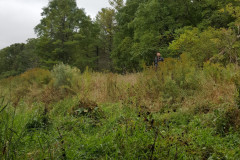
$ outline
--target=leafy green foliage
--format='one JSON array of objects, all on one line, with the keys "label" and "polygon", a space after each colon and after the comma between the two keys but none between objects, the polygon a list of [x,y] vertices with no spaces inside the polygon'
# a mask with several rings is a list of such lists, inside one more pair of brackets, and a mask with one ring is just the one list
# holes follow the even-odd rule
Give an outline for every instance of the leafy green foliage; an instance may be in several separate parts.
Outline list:
[{"label": "leafy green foliage", "polygon": [[[178,56],[176,54],[172,54],[170,50],[168,50],[168,46],[174,39],[178,37],[177,31],[187,26],[196,27],[201,31],[210,27],[214,27],[219,28],[223,27],[227,28],[229,23],[233,22],[235,18],[231,18],[227,11],[221,12],[219,10],[225,7],[229,3],[235,1],[231,0],[226,2],[222,0],[220,1],[215,0],[207,1],[190,1],[186,0],[176,1],[171,0],[169,1],[160,1],[152,0],[148,1],[128,0],[125,6],[120,9],[117,14],[116,17],[118,24],[118,29],[114,38],[114,42],[115,46],[112,55],[113,61],[119,61],[119,63],[115,63],[117,68],[121,68],[119,57],[121,57],[120,54],[125,55],[125,51],[121,51],[126,39],[131,38],[131,46],[127,46],[129,53],[129,58],[132,64],[138,65],[138,68],[142,68],[132,59],[143,60],[148,65],[152,64],[156,52],[162,52],[162,55],[166,57]],[[133,65],[129,65],[127,70],[131,71]],[[234,6],[237,6],[237,3],[230,3]],[[194,52],[201,50],[195,48]]]},{"label": "leafy green foliage", "polygon": [[0,73],[2,77],[6,77],[19,74],[31,68],[38,67],[43,67],[49,69],[60,62],[77,67],[83,71],[87,66],[97,71],[110,70],[124,73],[144,70],[145,65],[149,66],[153,63],[156,52],[160,52],[164,58],[171,57],[177,58],[183,53],[188,53],[190,59],[194,59],[198,66],[202,67],[204,62],[210,60],[215,63],[221,63],[225,65],[232,63],[238,64],[239,42],[239,0],[204,0],[200,1],[196,0],[181,0],[177,1],[173,0],[166,1],[148,0],[128,0],[125,2],[122,0],[109,0],[111,7],[107,8],[103,8],[98,12],[95,21],[85,14],[84,9],[79,9],[75,0],[50,0],[48,6],[43,8],[42,17],[41,21],[34,29],[39,38],[29,40],[26,45],[20,44],[1,50],[0,56],[1,66]]},{"label": "leafy green foliage", "polygon": [[30,69],[38,67],[40,63],[39,61],[39,57],[37,56],[36,49],[35,50],[37,41],[36,39],[29,39],[27,43],[28,44],[14,44],[1,50],[0,53],[0,77],[4,78],[7,77],[16,75],[24,72]]},{"label": "leafy green foliage", "polygon": [[[216,158],[239,158],[239,147],[240,141],[238,132],[227,133],[223,136],[216,136],[215,127],[210,127],[200,120],[206,121],[206,117],[212,122],[213,114],[195,116],[184,112],[172,112],[164,114],[156,113],[150,113],[150,117],[139,116],[135,109],[126,107],[119,107],[120,104],[115,104],[101,105],[108,117],[101,117],[98,121],[94,121],[91,117],[85,116],[80,116],[74,117],[69,115],[59,114],[54,114],[59,111],[55,109],[50,112],[51,124],[46,128],[41,128],[42,120],[38,119],[41,115],[37,105],[30,111],[24,110],[25,104],[21,108],[17,109],[13,120],[11,117],[12,113],[11,107],[3,112],[0,117],[3,123],[0,123],[1,134],[0,143],[0,147],[4,152],[0,153],[1,157],[14,159],[45,158],[60,158],[65,157],[68,159],[103,159],[107,158],[124,159],[138,159],[136,158],[148,159],[152,157],[154,159],[175,159],[193,159]],[[62,101],[55,105],[61,106],[66,102]],[[77,105],[72,98],[67,101]],[[219,125],[225,125],[218,120],[215,122]],[[37,118],[32,119],[33,115]],[[153,125],[149,122],[154,121]],[[4,119],[8,115],[8,119]],[[10,124],[14,122],[13,126]]]},{"label": "leafy green foliage", "polygon": [[91,21],[90,17],[86,16],[84,10],[78,8],[75,0],[54,0],[49,2],[49,5],[43,9],[42,15],[43,17],[40,24],[35,27],[35,30],[38,35],[39,39],[38,48],[40,53],[39,54],[42,58],[46,65],[50,63],[50,66],[58,61],[59,61],[77,66],[82,69],[86,67],[87,64],[92,67],[94,67],[93,64],[95,53],[94,42],[97,35],[97,31],[95,26]]},{"label": "leafy green foliage", "polygon": [[130,71],[138,69],[139,63],[139,58],[134,56],[133,50],[132,47],[132,39],[130,37],[126,37],[121,43],[122,44],[118,46],[118,49],[113,52],[111,56],[113,58],[113,62],[116,67],[115,69],[118,71],[123,72]]},{"label": "leafy green foliage", "polygon": [[[237,89],[239,82],[239,67],[231,64],[225,66],[218,63],[204,63],[203,68],[199,68],[189,60],[188,55],[182,54],[179,59],[169,58],[159,65],[158,69],[147,68],[141,73],[121,75],[109,73],[98,73],[87,71],[81,73],[76,69],[62,63],[55,66],[51,72],[41,69],[34,69],[15,77],[6,79],[6,83],[2,80],[0,84],[0,95],[4,90],[7,96],[11,92],[11,97],[6,99],[9,103],[4,102],[0,99],[0,146],[0,156],[6,159],[30,159],[34,158],[45,159],[103,159],[107,158],[112,159],[207,159],[215,158],[220,159],[226,158],[239,159],[239,146],[240,142],[239,133],[240,110],[237,106],[239,101]],[[69,94],[70,90],[74,90],[75,94]]]},{"label": "leafy green foliage", "polygon": [[77,68],[72,68],[72,67],[68,65],[65,65],[62,63],[59,64],[54,66],[52,71],[51,72],[52,77],[54,81],[54,86],[57,88],[63,86],[67,86],[71,87],[72,85],[72,81],[73,83],[74,76],[80,72]]},{"label": "leafy green foliage", "polygon": [[179,55],[183,53],[187,54],[190,58],[194,59],[196,63],[200,66],[202,66],[204,62],[210,61],[216,63],[221,63],[225,65],[231,63],[233,63],[238,64],[239,58],[238,60],[239,54],[239,46],[240,48],[239,42],[237,36],[232,30],[208,28],[208,29],[202,32],[197,28],[187,28],[180,36],[169,45],[169,49],[172,53],[170,54],[175,55]]},{"label": "leafy green foliage", "polygon": [[[167,1],[147,0],[127,0],[125,5],[122,0],[110,0],[111,8],[104,8],[98,13],[95,23],[86,15],[83,9],[78,8],[75,0],[51,0],[43,10],[41,23],[35,28],[38,38],[28,40],[27,44],[15,44],[0,51],[0,76],[9,78],[0,80],[0,157],[4,159],[171,159],[240,159],[239,149],[240,141],[240,90],[239,54],[240,49],[239,36],[239,0],[171,0]],[[107,69],[111,65],[110,54],[114,69],[125,74],[103,73],[97,73],[87,67],[100,69],[99,65],[103,58]],[[157,51],[161,52],[165,59],[157,68],[150,67]],[[144,71],[127,75],[128,71],[134,72],[140,70]],[[35,68],[39,66],[52,69],[50,70]],[[82,74],[79,69],[85,70]],[[18,76],[8,77],[19,74]]]}]

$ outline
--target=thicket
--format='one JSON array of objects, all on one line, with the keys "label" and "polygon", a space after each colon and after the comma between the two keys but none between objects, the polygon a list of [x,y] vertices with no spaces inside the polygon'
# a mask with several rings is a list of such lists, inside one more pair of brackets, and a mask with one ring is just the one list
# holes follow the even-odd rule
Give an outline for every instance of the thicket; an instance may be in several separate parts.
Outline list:
[{"label": "thicket", "polygon": [[151,67],[145,67],[144,72],[122,75],[110,73],[98,73],[87,69],[84,73],[80,73],[76,68],[61,64],[55,66],[52,71],[41,69],[34,69],[20,75],[1,80],[1,104],[0,113],[1,117],[0,130],[1,137],[0,144],[1,156],[5,159],[30,159],[34,158],[45,159],[160,159],[239,159],[239,124],[240,120],[239,95],[239,78],[240,74],[238,65],[206,62],[200,69],[196,63],[189,61],[187,54],[183,54],[180,59],[167,58],[159,67],[157,71]]}]

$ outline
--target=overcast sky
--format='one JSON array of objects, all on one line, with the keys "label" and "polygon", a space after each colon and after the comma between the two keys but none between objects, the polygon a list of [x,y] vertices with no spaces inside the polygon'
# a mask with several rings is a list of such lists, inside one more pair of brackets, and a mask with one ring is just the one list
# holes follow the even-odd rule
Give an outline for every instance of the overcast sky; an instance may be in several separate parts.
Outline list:
[{"label": "overcast sky", "polygon": [[[35,38],[36,36],[33,29],[40,21],[41,17],[42,8],[48,5],[48,0],[0,0],[0,49],[1,49],[14,43],[24,43],[29,38]],[[80,8],[85,8],[86,13],[92,17],[93,18],[95,17],[97,13],[102,9],[100,8],[109,7],[108,0],[77,0],[78,6]]]}]

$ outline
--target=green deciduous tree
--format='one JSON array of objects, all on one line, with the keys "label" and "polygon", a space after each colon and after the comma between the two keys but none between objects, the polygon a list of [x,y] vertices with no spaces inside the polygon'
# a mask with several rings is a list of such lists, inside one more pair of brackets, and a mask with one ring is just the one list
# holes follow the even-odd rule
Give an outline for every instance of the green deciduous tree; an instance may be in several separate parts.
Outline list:
[{"label": "green deciduous tree", "polygon": [[21,43],[14,44],[1,50],[0,51],[0,77],[4,77],[13,76],[19,74],[28,70],[29,69],[35,68],[39,66],[40,65],[39,60],[39,56],[38,58],[36,47],[37,39],[29,39],[26,44]]},{"label": "green deciduous tree", "polygon": [[231,63],[238,64],[239,62],[240,50],[240,44],[234,31],[230,29],[220,29],[208,28],[208,29],[201,32],[198,28],[187,28],[184,33],[180,35],[180,37],[172,42],[169,47],[169,51],[170,49],[174,55],[175,54],[179,55],[183,53],[189,56],[190,59],[194,59],[194,60],[198,65],[198,66],[202,67],[204,62],[209,61],[216,63],[216,62],[221,63],[225,65]]},{"label": "green deciduous tree", "polygon": [[233,3],[229,3],[226,7],[227,12],[233,17],[235,18],[235,21],[231,23],[236,27],[237,27],[237,33],[239,36],[240,38],[240,0],[235,0],[235,1],[234,5]]},{"label": "green deciduous tree", "polygon": [[[181,0],[177,1],[173,0],[164,1],[154,0],[127,0],[126,5],[119,10],[116,16],[117,24],[118,24],[114,39],[114,52],[112,52],[112,57],[114,61],[118,61],[118,57],[120,53],[120,47],[126,38],[130,37],[133,41],[131,46],[129,46],[131,51],[131,55],[141,61],[143,60],[148,65],[152,64],[155,54],[158,50],[163,53],[164,57],[172,56],[168,49],[168,45],[179,35],[175,32],[180,29],[187,26],[197,27],[201,30],[207,29],[209,26],[217,28],[225,27],[226,28],[228,24],[234,21],[234,17],[232,17],[226,12],[220,12],[219,10],[224,7],[229,3],[234,2],[234,0],[201,0],[203,1],[195,0]],[[130,64],[131,57],[125,59],[128,59]],[[132,63],[136,63],[133,60]],[[235,7],[237,5],[234,3]]]},{"label": "green deciduous tree", "polygon": [[40,40],[38,45],[42,59],[45,63],[55,63],[60,61],[78,66],[82,68],[86,63],[93,67],[93,62],[95,59],[94,45],[96,36],[96,28],[89,17],[85,13],[83,9],[78,8],[75,0],[53,0],[49,2],[48,7],[43,8],[42,16],[43,17],[39,25],[35,26],[35,30]]},{"label": "green deciduous tree", "polygon": [[[136,11],[137,11],[140,4],[146,2],[143,0],[127,0],[125,5],[119,9],[116,15],[116,19],[117,23],[116,30],[114,37],[114,49],[111,54],[114,63],[115,69],[122,72],[127,71],[133,70],[138,68],[139,61],[138,57],[134,54],[134,48],[136,48],[136,45],[134,45],[134,28],[130,23],[134,20]],[[132,69],[131,66],[135,66]]]}]

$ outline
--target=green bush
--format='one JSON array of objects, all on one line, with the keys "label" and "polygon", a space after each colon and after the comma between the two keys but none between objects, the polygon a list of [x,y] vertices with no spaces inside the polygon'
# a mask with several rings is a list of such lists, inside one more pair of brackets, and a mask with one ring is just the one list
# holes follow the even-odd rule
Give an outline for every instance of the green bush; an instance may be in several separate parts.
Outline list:
[{"label": "green bush", "polygon": [[240,126],[240,111],[237,107],[225,106],[225,108],[221,109],[215,111],[215,115],[216,117],[214,121],[215,121],[216,133],[221,135],[224,136],[229,133],[231,129],[236,130],[238,130]]},{"label": "green bush", "polygon": [[27,82],[25,83],[31,84],[36,83],[40,85],[43,84],[48,84],[51,80],[51,76],[50,71],[43,69],[38,68],[34,68],[34,69],[29,70],[25,72],[20,75],[19,76],[19,77],[22,82]]},{"label": "green bush", "polygon": [[52,72],[51,70],[51,74],[53,78],[54,82],[54,86],[56,87],[67,86],[72,87],[73,83],[74,77],[78,75],[80,71],[76,68],[74,68],[68,65],[61,63],[60,63],[54,66]]},{"label": "green bush", "polygon": [[169,45],[169,50],[173,53],[171,54],[179,55],[183,53],[187,54],[187,55],[195,61],[198,65],[198,66],[202,67],[204,62],[210,61],[214,63],[221,63],[221,64],[226,66],[228,64],[233,63],[238,64],[239,62],[239,44],[237,40],[237,37],[233,30],[229,29],[215,29],[211,27],[203,31],[197,28],[186,28],[186,29],[183,34],[182,34],[175,40]]},{"label": "green bush", "polygon": [[180,94],[181,91],[179,86],[178,86],[174,80],[168,79],[167,79],[164,86],[163,91],[163,97],[166,98],[170,98],[174,101],[177,99]]}]

